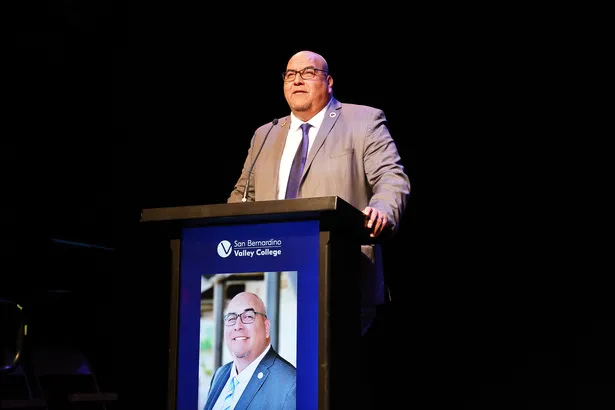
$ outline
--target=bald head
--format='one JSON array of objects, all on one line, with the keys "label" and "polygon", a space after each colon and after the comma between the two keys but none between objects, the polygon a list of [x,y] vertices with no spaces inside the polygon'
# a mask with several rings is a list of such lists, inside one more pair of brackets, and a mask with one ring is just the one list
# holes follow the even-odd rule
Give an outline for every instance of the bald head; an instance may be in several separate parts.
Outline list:
[{"label": "bald head", "polygon": [[239,308],[250,307],[256,311],[261,313],[266,314],[266,309],[264,303],[259,296],[253,293],[249,292],[241,292],[236,295],[230,302],[227,309],[228,311],[233,312],[239,310],[239,311],[244,310]]},{"label": "bald head", "polygon": [[289,65],[292,62],[303,62],[301,61],[310,62],[314,64],[314,67],[322,69],[328,72],[328,65],[325,59],[320,54],[307,50],[303,50],[305,51],[300,51],[293,55],[289,61]]}]

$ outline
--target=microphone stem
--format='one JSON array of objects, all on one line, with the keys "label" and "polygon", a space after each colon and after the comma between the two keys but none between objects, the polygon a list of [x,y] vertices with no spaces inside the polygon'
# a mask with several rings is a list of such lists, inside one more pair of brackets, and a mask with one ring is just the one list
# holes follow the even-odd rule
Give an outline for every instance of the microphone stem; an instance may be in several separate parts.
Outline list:
[{"label": "microphone stem", "polygon": [[274,119],[271,126],[267,132],[259,149],[252,164],[248,173],[247,178],[246,184],[244,188],[244,194],[242,200],[242,202],[246,202],[249,189],[249,187],[251,179],[251,174],[257,160],[264,146],[266,141],[269,134],[273,128],[278,122],[278,119]]}]

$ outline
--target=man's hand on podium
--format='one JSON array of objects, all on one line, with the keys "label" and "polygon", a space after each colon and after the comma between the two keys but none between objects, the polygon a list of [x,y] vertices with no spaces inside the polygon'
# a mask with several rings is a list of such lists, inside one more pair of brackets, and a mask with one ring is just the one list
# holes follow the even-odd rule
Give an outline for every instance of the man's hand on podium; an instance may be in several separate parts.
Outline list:
[{"label": "man's hand on podium", "polygon": [[370,237],[375,238],[382,234],[386,229],[391,227],[390,221],[388,220],[387,215],[383,212],[375,208],[367,206],[363,211],[364,216],[365,214],[365,226],[371,230]]}]

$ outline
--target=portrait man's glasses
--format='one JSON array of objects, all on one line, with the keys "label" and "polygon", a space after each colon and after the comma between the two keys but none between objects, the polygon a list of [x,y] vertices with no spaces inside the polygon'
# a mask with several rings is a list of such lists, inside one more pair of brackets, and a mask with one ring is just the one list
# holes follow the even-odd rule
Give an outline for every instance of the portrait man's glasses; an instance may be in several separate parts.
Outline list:
[{"label": "portrait man's glasses", "polygon": [[281,74],[285,82],[294,81],[297,74],[299,74],[302,79],[306,80],[310,80],[315,78],[319,72],[327,73],[327,71],[319,69],[312,67],[307,67],[300,70],[288,70]]},{"label": "portrait man's glasses", "polygon": [[224,322],[226,326],[232,326],[236,324],[237,318],[239,318],[243,324],[249,324],[254,322],[257,315],[261,315],[267,317],[264,313],[257,312],[252,309],[248,309],[243,312],[239,314],[233,313],[227,313],[224,317]]}]

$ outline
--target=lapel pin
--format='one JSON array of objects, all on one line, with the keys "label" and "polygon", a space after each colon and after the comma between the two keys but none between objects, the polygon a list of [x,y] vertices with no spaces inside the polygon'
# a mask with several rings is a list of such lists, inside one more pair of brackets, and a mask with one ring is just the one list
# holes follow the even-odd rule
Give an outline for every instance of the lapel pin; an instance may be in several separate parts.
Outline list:
[{"label": "lapel pin", "polygon": [[262,379],[263,377],[263,373],[261,372],[259,372],[257,376],[259,378],[257,379]]},{"label": "lapel pin", "polygon": [[334,118],[336,115],[336,113],[334,112],[332,112],[328,115],[332,118]]},{"label": "lapel pin", "polygon": [[283,122],[281,125],[281,127],[284,127],[286,124],[286,122]]}]

